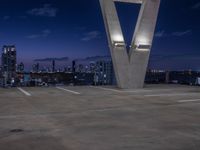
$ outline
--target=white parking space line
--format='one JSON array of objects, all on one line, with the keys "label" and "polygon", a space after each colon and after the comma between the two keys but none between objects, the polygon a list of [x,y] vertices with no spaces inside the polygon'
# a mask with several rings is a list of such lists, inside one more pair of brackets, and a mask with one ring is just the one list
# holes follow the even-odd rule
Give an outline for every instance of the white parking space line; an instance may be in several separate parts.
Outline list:
[{"label": "white parking space line", "polygon": [[189,100],[180,100],[177,102],[181,103],[194,102],[200,102],[200,99],[191,99]]},{"label": "white parking space line", "polygon": [[119,92],[117,93],[122,92],[124,92],[119,90],[108,88],[100,87],[94,86],[90,86],[91,88],[95,88],[104,90],[108,91]]},{"label": "white parking space line", "polygon": [[31,96],[31,94],[21,88],[16,88],[19,90],[24,94],[27,96]]},{"label": "white parking space line", "polygon": [[128,90],[122,90],[118,89],[120,90],[115,89],[102,87],[96,86],[89,86],[92,88],[102,89],[103,90],[116,92],[121,93],[136,93],[149,92],[156,91],[154,90],[142,89]]},{"label": "white parking space line", "polygon": [[69,92],[74,94],[79,95],[81,93],[74,91],[70,90],[60,87],[55,87],[58,89]]},{"label": "white parking space line", "polygon": [[164,96],[185,96],[189,95],[200,94],[200,93],[170,93],[172,94],[168,93],[170,94],[157,94],[145,95],[143,95],[147,97],[151,97]]}]

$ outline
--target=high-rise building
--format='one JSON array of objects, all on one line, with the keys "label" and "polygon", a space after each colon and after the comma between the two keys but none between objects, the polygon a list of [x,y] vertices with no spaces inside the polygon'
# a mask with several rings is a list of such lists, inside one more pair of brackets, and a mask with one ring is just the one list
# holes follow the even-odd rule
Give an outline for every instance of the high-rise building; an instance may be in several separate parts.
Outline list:
[{"label": "high-rise building", "polygon": [[2,66],[0,66],[0,75],[2,75]]},{"label": "high-rise building", "polygon": [[97,80],[98,84],[108,85],[112,85],[114,81],[114,73],[112,61],[107,61],[103,60],[101,61],[97,61],[96,64],[95,75],[98,80],[98,82]]},{"label": "high-rise building", "polygon": [[17,66],[17,72],[21,72],[20,73],[24,72],[24,63],[22,62],[18,65]]},{"label": "high-rise building", "polygon": [[2,67],[0,65],[0,86],[3,86],[3,78],[2,71]]},{"label": "high-rise building", "polygon": [[83,64],[79,64],[77,69],[78,69],[79,74],[80,73],[84,72],[84,68]]},{"label": "high-rise building", "polygon": [[37,73],[39,72],[39,65],[40,67],[39,63],[37,63],[33,65],[32,68],[32,72]]},{"label": "high-rise building", "polygon": [[5,45],[4,47],[3,45],[2,54],[2,69],[3,75],[5,79],[5,82],[8,82],[12,80],[12,78],[15,78],[16,74],[16,49],[15,45]]},{"label": "high-rise building", "polygon": [[72,62],[72,72],[75,73],[76,71],[76,61],[74,59]]},{"label": "high-rise building", "polygon": [[90,73],[95,73],[95,70],[96,66],[95,62],[91,61],[93,62],[90,62],[89,67]]},{"label": "high-rise building", "polygon": [[55,60],[53,60],[52,63],[52,71],[54,74],[55,70]]}]

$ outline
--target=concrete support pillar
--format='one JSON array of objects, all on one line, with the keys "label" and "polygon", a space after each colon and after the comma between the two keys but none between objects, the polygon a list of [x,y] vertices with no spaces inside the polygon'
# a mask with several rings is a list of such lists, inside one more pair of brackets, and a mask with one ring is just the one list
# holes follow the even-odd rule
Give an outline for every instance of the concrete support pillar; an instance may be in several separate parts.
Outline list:
[{"label": "concrete support pillar", "polygon": [[[124,88],[128,89],[137,88],[141,88],[143,87],[146,70],[148,63],[153,38],[160,4],[160,0],[100,0],[101,7],[107,34],[112,59],[116,78],[117,82],[119,88]],[[114,1],[133,3],[137,3],[141,4],[141,7],[138,19],[129,52],[128,54],[126,48],[127,47],[124,38],[117,13]]]}]

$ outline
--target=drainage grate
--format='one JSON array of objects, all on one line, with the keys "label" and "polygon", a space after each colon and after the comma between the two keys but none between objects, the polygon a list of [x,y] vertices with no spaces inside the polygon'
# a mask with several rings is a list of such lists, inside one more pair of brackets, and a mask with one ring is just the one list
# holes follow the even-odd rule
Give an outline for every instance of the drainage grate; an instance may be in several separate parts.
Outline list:
[{"label": "drainage grate", "polygon": [[23,132],[25,130],[19,129],[14,129],[10,130],[10,132],[17,133],[19,132]]}]

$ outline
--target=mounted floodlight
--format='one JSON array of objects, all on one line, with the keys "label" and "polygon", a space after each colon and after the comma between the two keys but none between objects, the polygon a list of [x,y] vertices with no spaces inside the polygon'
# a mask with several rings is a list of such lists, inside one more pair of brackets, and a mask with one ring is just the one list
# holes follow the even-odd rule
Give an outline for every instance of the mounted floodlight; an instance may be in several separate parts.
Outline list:
[{"label": "mounted floodlight", "polygon": [[146,51],[150,50],[151,46],[152,45],[148,45],[140,44],[142,45],[138,45],[136,49],[139,50],[148,50]]},{"label": "mounted floodlight", "polygon": [[117,47],[124,47],[125,45],[125,43],[123,42],[114,42],[114,46]]}]

